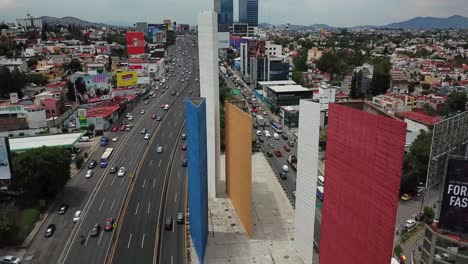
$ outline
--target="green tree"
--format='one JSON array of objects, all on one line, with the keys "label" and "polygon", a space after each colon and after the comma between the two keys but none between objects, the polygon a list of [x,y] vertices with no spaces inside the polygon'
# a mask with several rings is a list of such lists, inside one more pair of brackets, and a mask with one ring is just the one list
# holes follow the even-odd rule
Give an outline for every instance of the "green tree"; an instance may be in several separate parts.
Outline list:
[{"label": "green tree", "polygon": [[413,142],[410,148],[409,153],[405,155],[403,165],[403,175],[401,181],[400,189],[401,193],[407,193],[416,190],[420,182],[424,183],[426,178],[428,166],[430,152],[432,141],[432,131],[427,132],[424,130],[420,130],[420,133],[417,137]]},{"label": "green tree", "polygon": [[66,183],[70,177],[70,152],[60,147],[42,147],[24,152],[13,157],[13,170],[15,177],[12,183],[12,187],[17,190],[22,190],[25,196],[34,199],[45,199],[52,198]]},{"label": "green tree", "polygon": [[76,100],[75,88],[73,82],[72,82],[69,80],[68,79],[66,85],[67,87],[67,91],[66,96],[68,100],[68,101],[73,102],[77,101]]},{"label": "green tree", "polygon": [[386,93],[387,91],[390,87],[390,76],[389,71],[390,73],[391,66],[390,62],[388,58],[376,58],[373,63],[374,65],[374,69],[373,78],[371,82],[370,93],[374,96]]},{"label": "green tree", "polygon": [[48,40],[47,36],[48,24],[46,23],[45,22],[42,28],[41,35],[41,39],[42,41],[46,41]]},{"label": "green tree", "polygon": [[435,213],[433,208],[429,206],[425,206],[423,210],[424,218],[429,222],[433,220],[435,216]]},{"label": "green tree", "polygon": [[422,83],[421,86],[423,90],[429,90],[431,87],[432,86],[428,83]]},{"label": "green tree", "polygon": [[112,71],[112,63],[113,65],[112,57],[110,56],[108,56],[107,71],[110,72]]},{"label": "green tree", "polygon": [[301,85],[304,85],[304,79],[303,75],[301,71],[297,71],[295,69],[292,73],[292,80]]},{"label": "green tree", "polygon": [[467,100],[467,95],[465,92],[461,92],[453,91],[453,92],[449,94],[446,100],[447,105],[448,105],[451,110],[451,111],[456,112],[461,111],[465,111]]},{"label": "green tree", "polygon": [[77,58],[73,58],[70,62],[70,63],[64,65],[65,70],[69,70],[73,72],[80,71],[84,70],[82,68],[81,62]]}]

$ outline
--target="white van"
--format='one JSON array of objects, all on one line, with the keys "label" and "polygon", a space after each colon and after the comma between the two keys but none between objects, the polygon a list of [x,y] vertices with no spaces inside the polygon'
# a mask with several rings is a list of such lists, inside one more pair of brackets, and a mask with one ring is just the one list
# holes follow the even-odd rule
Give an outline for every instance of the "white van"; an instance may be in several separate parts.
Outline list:
[{"label": "white van", "polygon": [[280,138],[278,133],[274,133],[273,135],[274,139],[279,140],[279,138]]}]

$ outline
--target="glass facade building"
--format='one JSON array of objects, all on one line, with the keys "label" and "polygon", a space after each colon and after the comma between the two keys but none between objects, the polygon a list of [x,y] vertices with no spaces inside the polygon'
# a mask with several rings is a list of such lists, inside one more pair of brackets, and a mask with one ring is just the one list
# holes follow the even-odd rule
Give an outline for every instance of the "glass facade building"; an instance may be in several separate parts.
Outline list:
[{"label": "glass facade building", "polygon": [[257,27],[258,25],[258,0],[239,0],[239,22],[250,24],[248,25],[251,26]]},{"label": "glass facade building", "polygon": [[218,14],[218,31],[221,32],[228,32],[229,30],[229,26],[233,24],[233,0],[219,0],[220,2],[220,10]]}]

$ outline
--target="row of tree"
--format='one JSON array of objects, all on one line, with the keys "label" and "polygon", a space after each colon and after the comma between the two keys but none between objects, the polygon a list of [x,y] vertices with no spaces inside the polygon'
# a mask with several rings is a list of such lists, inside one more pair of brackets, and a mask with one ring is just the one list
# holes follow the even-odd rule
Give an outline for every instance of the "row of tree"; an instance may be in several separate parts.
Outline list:
[{"label": "row of tree", "polygon": [[12,71],[7,67],[0,67],[0,99],[8,99],[11,92],[12,93],[18,93],[19,98],[22,98],[22,90],[26,84],[33,83],[37,85],[44,85],[48,83],[48,79],[42,75],[38,74],[26,74],[19,71],[19,68]]}]

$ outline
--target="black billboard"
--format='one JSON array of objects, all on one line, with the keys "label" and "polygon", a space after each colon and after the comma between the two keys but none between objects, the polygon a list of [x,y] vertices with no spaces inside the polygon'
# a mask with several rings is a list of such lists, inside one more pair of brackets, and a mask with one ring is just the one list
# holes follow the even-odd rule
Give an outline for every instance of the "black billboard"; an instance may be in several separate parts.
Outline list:
[{"label": "black billboard", "polygon": [[448,163],[446,177],[443,193],[442,205],[439,220],[440,228],[458,233],[468,233],[468,160],[453,158],[449,158]]}]

